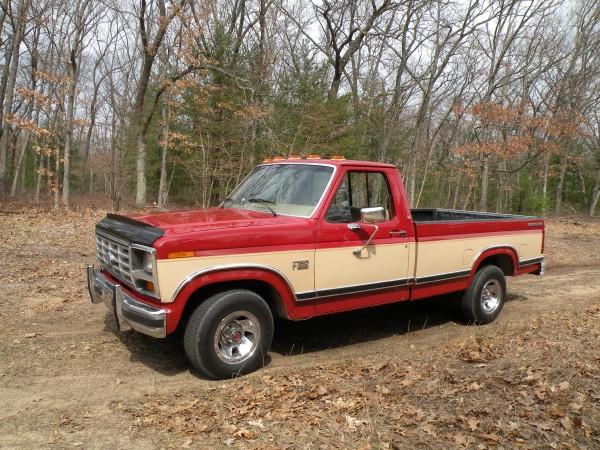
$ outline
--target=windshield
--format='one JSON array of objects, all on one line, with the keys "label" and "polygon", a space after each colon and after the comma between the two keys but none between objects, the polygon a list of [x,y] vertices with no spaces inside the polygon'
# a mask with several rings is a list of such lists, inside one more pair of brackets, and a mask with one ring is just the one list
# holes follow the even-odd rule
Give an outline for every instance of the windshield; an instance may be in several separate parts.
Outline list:
[{"label": "windshield", "polygon": [[310,217],[318,204],[331,178],[334,167],[309,164],[275,164],[257,167],[236,189],[223,203],[223,207],[239,208],[269,212],[275,215],[281,214],[305,217]]}]

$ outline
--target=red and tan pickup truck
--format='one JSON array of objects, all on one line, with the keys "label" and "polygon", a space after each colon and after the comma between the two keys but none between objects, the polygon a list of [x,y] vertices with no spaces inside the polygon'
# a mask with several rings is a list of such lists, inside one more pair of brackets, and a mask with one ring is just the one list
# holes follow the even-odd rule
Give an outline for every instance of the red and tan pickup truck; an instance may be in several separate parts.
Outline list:
[{"label": "red and tan pickup truck", "polygon": [[253,371],[262,366],[272,340],[275,317],[297,320],[402,301],[411,301],[448,293],[462,292],[461,308],[467,322],[483,325],[496,319],[506,298],[506,276],[530,274],[544,275],[544,222],[535,217],[441,209],[409,209],[400,174],[394,165],[334,158],[275,158],[256,167],[218,208],[160,213],[130,217],[109,214],[96,225],[96,252],[100,268],[88,267],[88,286],[93,303],[105,302],[115,314],[120,331],[131,329],[160,339],[182,328],[185,352],[193,367],[208,378],[223,378]]}]

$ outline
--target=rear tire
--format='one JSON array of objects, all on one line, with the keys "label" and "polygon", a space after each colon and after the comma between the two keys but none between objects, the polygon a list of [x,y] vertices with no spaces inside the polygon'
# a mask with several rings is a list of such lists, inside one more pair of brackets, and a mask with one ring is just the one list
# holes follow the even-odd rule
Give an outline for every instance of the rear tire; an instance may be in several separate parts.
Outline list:
[{"label": "rear tire", "polygon": [[488,324],[495,320],[501,311],[506,299],[506,280],[503,272],[498,266],[490,265],[482,268],[476,273],[469,287],[465,292],[462,298],[461,305],[464,318],[468,323],[477,324]]},{"label": "rear tire", "polygon": [[192,366],[205,377],[215,379],[224,379],[252,372],[264,366],[266,356],[271,344],[273,333],[273,319],[269,306],[261,296],[249,290],[230,290],[213,295],[202,303],[192,314],[185,330],[184,339],[185,352]]}]

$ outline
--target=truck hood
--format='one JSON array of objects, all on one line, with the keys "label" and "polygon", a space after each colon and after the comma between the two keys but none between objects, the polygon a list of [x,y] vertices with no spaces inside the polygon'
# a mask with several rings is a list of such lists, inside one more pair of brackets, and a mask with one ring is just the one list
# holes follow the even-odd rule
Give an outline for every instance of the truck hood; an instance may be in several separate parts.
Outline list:
[{"label": "truck hood", "polygon": [[297,222],[305,219],[279,215],[275,216],[267,212],[228,208],[210,208],[210,209],[164,212],[130,217],[135,220],[162,229],[168,234],[175,234],[224,229],[259,226]]}]

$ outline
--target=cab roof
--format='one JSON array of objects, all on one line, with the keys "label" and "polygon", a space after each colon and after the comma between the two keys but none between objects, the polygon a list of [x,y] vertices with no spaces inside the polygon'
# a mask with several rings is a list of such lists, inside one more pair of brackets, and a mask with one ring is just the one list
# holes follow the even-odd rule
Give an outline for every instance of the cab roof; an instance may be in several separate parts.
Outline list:
[{"label": "cab roof", "polygon": [[396,166],[391,164],[378,162],[332,158],[279,158],[275,160],[267,160],[259,165],[289,164],[305,164],[328,165],[337,167],[346,166],[366,167],[373,168],[396,168]]}]

